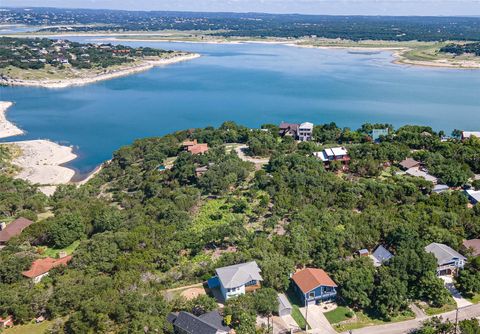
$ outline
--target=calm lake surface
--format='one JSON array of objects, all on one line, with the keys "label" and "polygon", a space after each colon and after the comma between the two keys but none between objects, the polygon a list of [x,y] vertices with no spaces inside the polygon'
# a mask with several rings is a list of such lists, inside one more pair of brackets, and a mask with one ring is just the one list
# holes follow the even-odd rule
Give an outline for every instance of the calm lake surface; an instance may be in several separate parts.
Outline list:
[{"label": "calm lake surface", "polygon": [[[123,42],[132,46],[146,46],[199,52],[204,56],[192,61],[155,69],[134,75],[86,86],[52,90],[40,88],[0,87],[0,99],[15,102],[7,116],[28,133],[10,140],[20,140],[46,138],[60,143],[74,146],[80,157],[70,164],[80,173],[87,173],[103,161],[111,158],[112,152],[138,138],[163,135],[177,130],[195,127],[217,126],[228,119],[253,128],[265,123],[294,122],[310,121],[314,123],[336,122],[339,126],[355,128],[366,122],[393,123],[396,127],[406,124],[421,124],[448,131],[456,129],[480,130],[480,71],[423,68],[391,64],[392,58],[389,52],[364,53],[335,50],[296,48],[283,45],[249,44],[219,45],[215,44],[134,42]],[[94,41],[86,38],[68,38],[79,41]]]}]

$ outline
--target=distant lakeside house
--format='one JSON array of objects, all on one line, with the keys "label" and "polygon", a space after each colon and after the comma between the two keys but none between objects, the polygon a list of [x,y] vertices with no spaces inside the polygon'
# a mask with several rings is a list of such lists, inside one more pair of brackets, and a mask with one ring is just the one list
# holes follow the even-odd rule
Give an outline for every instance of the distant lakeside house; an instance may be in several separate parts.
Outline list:
[{"label": "distant lakeside house", "polygon": [[256,262],[252,260],[252,262],[243,263],[216,269],[216,275],[208,280],[208,284],[209,288],[219,288],[224,300],[250,292],[259,289],[263,280],[260,274],[261,271]]},{"label": "distant lakeside house", "polygon": [[411,158],[406,158],[406,159],[402,161],[399,163],[400,167],[404,170],[407,170],[412,168],[416,168],[420,167],[420,162],[415,160]]},{"label": "distant lakeside house", "polygon": [[384,128],[382,129],[373,129],[371,133],[372,140],[375,142],[379,142],[381,137],[384,137],[389,135],[389,130],[388,128]]},{"label": "distant lakeside house", "polygon": [[344,165],[345,168],[348,167],[349,161],[350,163],[350,158],[348,154],[348,150],[344,147],[336,147],[332,148],[328,148],[323,150],[324,151],[317,152],[313,152],[313,156],[314,156],[322,161],[327,168],[328,168],[331,162],[337,161]]},{"label": "distant lakeside house", "polygon": [[321,302],[335,299],[337,295],[337,290],[336,292],[337,285],[324,270],[315,268],[305,268],[305,269],[298,271],[291,277],[294,285],[294,289],[300,298],[303,305],[312,304],[316,304]]},{"label": "distant lakeside house", "polygon": [[463,247],[467,250],[471,252],[473,256],[480,256],[480,239],[471,239],[469,240],[464,240],[463,243]]},{"label": "distant lakeside house", "polygon": [[13,327],[13,325],[14,325],[12,316],[8,316],[4,318],[2,317],[0,317],[0,329],[4,329],[9,327]]},{"label": "distant lakeside house", "polygon": [[169,314],[167,319],[174,327],[175,334],[227,334],[234,333],[230,327],[224,325],[222,316],[216,311],[210,312],[197,316],[188,312],[181,311],[183,312]]},{"label": "distant lakeside house", "polygon": [[[428,173],[426,169],[422,167],[422,163],[411,158],[407,158],[399,163],[399,166],[404,170],[406,174],[415,177],[420,177],[426,180],[431,182],[436,186],[439,180],[434,176]],[[441,192],[449,189],[448,185],[440,185],[440,187],[435,188],[433,192]]]},{"label": "distant lakeside house", "polygon": [[466,257],[462,255],[448,246],[444,244],[436,243],[432,243],[425,247],[425,251],[434,255],[437,260],[437,276],[444,276],[455,275],[459,269],[463,269],[466,261]]},{"label": "distant lakeside house", "polygon": [[0,223],[0,247],[5,246],[8,241],[12,238],[20,235],[25,228],[35,223],[25,218],[21,217],[8,224]]},{"label": "distant lakeside house", "polygon": [[49,257],[35,260],[32,264],[29,270],[21,272],[24,277],[31,278],[34,283],[39,283],[44,277],[48,275],[50,270],[57,267],[62,266],[66,266],[71,260],[73,256],[66,256],[59,259],[54,259]]},{"label": "distant lakeside house", "polygon": [[480,138],[480,131],[462,131],[461,138],[462,140],[466,140],[472,137]]},{"label": "distant lakeside house", "polygon": [[182,147],[187,151],[194,155],[207,153],[209,149],[208,144],[204,143],[199,144],[195,138],[194,140],[190,141],[185,141],[182,143]]},{"label": "distant lakeside house", "polygon": [[471,204],[475,205],[476,204],[480,202],[480,191],[477,191],[473,189],[468,189],[464,191],[469,200]]},{"label": "distant lakeside house", "polygon": [[309,141],[313,139],[313,130],[314,126],[313,123],[305,122],[300,124],[294,123],[288,123],[282,122],[279,126],[279,134],[281,137],[288,136],[292,137],[297,140],[302,141]]}]

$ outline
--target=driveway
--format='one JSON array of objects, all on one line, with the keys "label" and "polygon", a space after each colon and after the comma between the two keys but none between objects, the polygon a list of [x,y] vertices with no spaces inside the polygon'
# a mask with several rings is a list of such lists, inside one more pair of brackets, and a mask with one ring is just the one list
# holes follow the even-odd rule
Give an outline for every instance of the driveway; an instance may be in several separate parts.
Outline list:
[{"label": "driveway", "polygon": [[442,280],[444,280],[445,284],[445,286],[447,289],[451,294],[456,303],[458,308],[460,308],[472,305],[472,303],[465,299],[455,287],[453,282],[453,278],[449,276],[441,276]]},{"label": "driveway", "polygon": [[324,315],[320,306],[316,305],[309,305],[308,308],[308,315],[307,312],[307,308],[305,307],[300,308],[300,311],[305,318],[306,318],[309,325],[311,329],[308,330],[308,333],[321,334],[335,334],[337,333],[333,328]]},{"label": "driveway", "polygon": [[[299,328],[294,319],[289,315],[281,317],[277,316],[274,316],[270,318],[270,325],[273,326],[273,330],[273,334],[278,334],[285,333],[290,331],[290,329],[296,330],[299,329]],[[257,320],[256,322],[257,326],[262,326],[267,327],[267,318],[265,317],[257,316]],[[273,325],[272,324],[273,321]]]},{"label": "driveway", "polygon": [[248,145],[240,145],[235,147],[235,150],[238,156],[241,160],[250,162],[254,163],[257,170],[262,168],[265,165],[269,163],[269,158],[265,158],[253,157],[248,156],[244,153],[248,150]]}]

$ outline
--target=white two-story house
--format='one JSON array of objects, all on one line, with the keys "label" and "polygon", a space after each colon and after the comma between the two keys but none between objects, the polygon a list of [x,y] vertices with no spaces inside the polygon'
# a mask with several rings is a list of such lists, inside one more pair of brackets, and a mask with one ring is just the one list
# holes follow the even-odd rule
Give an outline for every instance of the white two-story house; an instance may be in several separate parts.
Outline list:
[{"label": "white two-story house", "polygon": [[261,286],[260,282],[263,280],[260,274],[261,271],[256,262],[252,261],[247,263],[239,264],[216,269],[216,276],[209,279],[208,284],[210,288],[219,288],[224,299],[224,300],[250,292],[259,289]]},{"label": "white two-story house", "polygon": [[453,275],[457,273],[459,269],[463,269],[467,259],[462,255],[448,246],[444,244],[436,243],[432,243],[425,247],[425,251],[434,255],[437,260],[437,275],[440,276]]}]

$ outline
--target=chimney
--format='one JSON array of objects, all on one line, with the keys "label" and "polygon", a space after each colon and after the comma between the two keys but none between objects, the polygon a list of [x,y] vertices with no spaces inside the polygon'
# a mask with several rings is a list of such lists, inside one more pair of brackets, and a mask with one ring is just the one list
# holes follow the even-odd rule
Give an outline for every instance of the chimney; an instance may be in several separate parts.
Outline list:
[{"label": "chimney", "polygon": [[0,231],[4,230],[6,227],[6,223],[4,222],[0,222]]}]

